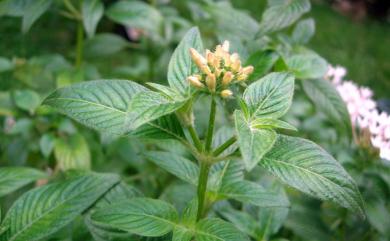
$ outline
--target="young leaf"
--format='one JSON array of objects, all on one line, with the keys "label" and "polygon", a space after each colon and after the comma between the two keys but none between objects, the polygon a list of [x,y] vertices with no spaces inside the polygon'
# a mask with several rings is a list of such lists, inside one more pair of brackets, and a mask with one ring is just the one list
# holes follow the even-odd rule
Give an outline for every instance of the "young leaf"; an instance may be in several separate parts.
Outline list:
[{"label": "young leaf", "polygon": [[3,226],[9,226],[7,230],[0,238],[1,241],[15,241],[36,240],[41,239],[55,232],[65,226],[97,200],[103,194],[116,183],[119,182],[119,177],[115,175],[105,174],[90,174],[76,178],[44,186],[34,189],[26,193],[15,202],[8,212],[3,222]]},{"label": "young leaf", "polygon": [[130,129],[134,130],[144,124],[159,118],[159,117],[170,114],[180,108],[185,102],[181,100],[175,100],[170,98],[163,94],[156,92],[150,91],[146,91],[136,94],[131,101],[128,108],[129,112],[127,122]]},{"label": "young leaf", "polygon": [[363,205],[363,201],[356,185],[354,181],[337,161],[320,147],[310,141],[301,138],[279,135],[273,148],[264,156],[260,165],[278,177],[287,184],[301,191],[324,200],[330,200],[342,206],[350,209],[364,215]]},{"label": "young leaf", "polygon": [[181,179],[194,185],[198,184],[199,169],[197,165],[191,161],[183,157],[176,155],[172,153],[159,151],[150,151],[145,154],[146,158],[173,175],[174,175]]},{"label": "young leaf", "polygon": [[292,39],[293,39],[295,43],[301,44],[305,44],[309,42],[310,38],[311,39],[315,32],[315,24],[314,19],[310,18],[308,19],[302,20],[297,23],[292,34]]},{"label": "young leaf", "polygon": [[54,154],[57,161],[57,164],[60,169],[64,171],[72,169],[89,170],[91,166],[90,153],[89,149],[88,144],[82,135],[76,134],[66,138],[60,138],[56,140],[54,150]]},{"label": "young leaf", "polygon": [[196,226],[196,234],[195,236],[197,241],[249,241],[248,237],[242,233],[232,224],[217,218],[211,218],[207,219],[202,219]]},{"label": "young leaf", "polygon": [[295,75],[297,79],[309,79],[322,78],[326,73],[328,68],[328,64],[325,59],[313,52],[304,52],[306,53],[295,54],[284,58],[285,61],[288,67]]},{"label": "young leaf", "polygon": [[39,144],[41,152],[42,153],[44,157],[48,158],[50,155],[54,147],[55,143],[55,136],[50,133],[45,133],[40,139]]},{"label": "young leaf", "polygon": [[340,130],[350,136],[352,132],[351,122],[347,107],[337,91],[331,84],[329,81],[322,79],[314,79],[312,80],[306,80],[302,82],[303,89],[306,94],[315,105],[318,109],[328,116],[337,126],[340,126]]},{"label": "young leaf", "polygon": [[28,111],[32,114],[38,106],[39,106],[41,101],[41,96],[40,98],[39,94],[32,90],[17,90],[13,92],[13,98],[17,107],[24,110]]},{"label": "young leaf", "polygon": [[123,134],[129,129],[125,127],[126,120],[128,113],[128,107],[131,100],[136,93],[148,90],[137,83],[125,80],[97,80],[77,84],[59,89],[46,98],[43,103],[52,107],[58,111],[93,129],[104,132],[109,132],[115,134]]},{"label": "young leaf", "polygon": [[24,167],[0,167],[0,197],[4,196],[28,184],[29,183],[39,179],[47,178],[47,174],[41,171],[32,168]]},{"label": "young leaf", "polygon": [[218,193],[221,198],[229,198],[234,199],[241,202],[250,204],[262,207],[288,207],[289,203],[287,199],[279,194],[265,189],[258,184],[244,180],[235,182],[223,185],[221,189]]},{"label": "young leaf", "polygon": [[152,33],[158,31],[162,21],[162,16],[158,10],[145,3],[141,1],[130,1],[123,0],[115,2],[107,11],[106,14],[108,18],[117,23],[127,26],[135,28],[143,29],[147,31],[151,31]]},{"label": "young leaf", "polygon": [[275,31],[282,29],[291,25],[301,17],[305,13],[309,11],[311,7],[309,0],[295,0],[291,1],[285,1],[278,4],[274,4],[264,11],[260,25],[260,30],[259,35],[260,35]]},{"label": "young leaf", "polygon": [[100,226],[116,228],[136,234],[144,236],[156,237],[164,235],[173,230],[173,229],[178,218],[177,212],[173,206],[163,201],[146,198],[134,198],[129,200],[113,204],[106,208],[99,209],[93,213],[91,217],[94,223]]},{"label": "young leaf", "polygon": [[291,105],[293,95],[294,91],[294,75],[287,73],[277,72],[275,73],[271,73],[257,81],[248,86],[244,93],[243,97],[251,113],[251,116],[265,118],[278,118],[284,115],[288,110]]},{"label": "young leaf", "polygon": [[248,171],[254,168],[257,164],[262,158],[264,154],[268,152],[272,147],[276,139],[276,132],[271,129],[258,129],[252,128],[245,118],[242,112],[237,110],[234,114],[235,118],[235,122],[238,138],[238,142],[245,166]]},{"label": "young leaf", "polygon": [[22,24],[22,32],[24,33],[28,32],[31,27],[36,20],[49,8],[53,0],[37,0],[33,1],[30,1],[26,6],[24,9]]},{"label": "young leaf", "polygon": [[93,37],[95,33],[97,25],[99,21],[103,15],[104,10],[104,6],[101,0],[83,0],[82,3],[82,15],[84,27],[89,38]]},{"label": "young leaf", "polygon": [[188,96],[189,92],[189,84],[186,78],[196,71],[196,68],[192,61],[189,51],[190,47],[196,49],[199,53],[203,53],[203,46],[199,31],[197,27],[193,27],[188,31],[179,44],[172,55],[168,67],[168,72],[167,76],[168,80],[170,86],[184,96]]},{"label": "young leaf", "polygon": [[263,76],[269,71],[279,58],[279,54],[277,54],[277,52],[270,50],[260,50],[249,56],[248,60],[246,62],[245,66],[250,65],[254,66],[254,72],[249,76],[249,80],[254,80],[258,79]]}]

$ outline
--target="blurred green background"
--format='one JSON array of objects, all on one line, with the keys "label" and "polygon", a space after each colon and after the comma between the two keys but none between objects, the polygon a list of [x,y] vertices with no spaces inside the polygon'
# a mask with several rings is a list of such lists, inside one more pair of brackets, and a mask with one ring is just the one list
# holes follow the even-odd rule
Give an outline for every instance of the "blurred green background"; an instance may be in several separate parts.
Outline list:
[{"label": "blurred green background", "polygon": [[[316,22],[316,33],[309,46],[320,54],[332,64],[346,67],[348,71],[347,78],[353,80],[358,83],[374,89],[376,99],[390,97],[390,22],[375,20],[369,17],[359,20],[355,20],[336,11],[329,4],[319,1],[314,1],[311,12],[306,17],[313,17]],[[0,55],[7,57],[29,57],[40,54],[57,52],[63,54],[69,54],[65,51],[75,44],[73,37],[68,35],[74,27],[73,23],[55,14],[45,14],[33,27],[31,31],[24,35],[20,31],[20,18],[2,17],[0,24]],[[236,8],[251,9],[251,15],[257,19],[261,19],[261,13],[266,5],[266,1],[241,0],[232,0]],[[1,80],[0,89],[4,89],[6,84]],[[63,26],[59,30],[58,26]]]}]

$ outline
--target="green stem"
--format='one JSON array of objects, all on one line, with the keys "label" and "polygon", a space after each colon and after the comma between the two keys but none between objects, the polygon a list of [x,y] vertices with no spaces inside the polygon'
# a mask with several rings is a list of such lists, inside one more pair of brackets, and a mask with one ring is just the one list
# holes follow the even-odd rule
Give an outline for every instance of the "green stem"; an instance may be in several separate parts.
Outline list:
[{"label": "green stem", "polygon": [[203,161],[200,164],[200,172],[199,176],[197,193],[198,199],[198,203],[197,220],[201,219],[203,215],[204,210],[204,206],[206,194],[208,178],[209,171],[210,169],[210,165],[207,163]]},{"label": "green stem", "polygon": [[217,148],[214,150],[213,155],[213,156],[217,156],[227,149],[228,148],[233,144],[236,142],[236,138],[237,137],[233,136],[232,137],[227,140],[227,141],[222,144]]},{"label": "green stem", "polygon": [[208,152],[210,151],[213,138],[213,134],[215,121],[216,111],[216,102],[213,96],[211,98],[210,115],[209,120],[209,124],[207,132],[206,140],[205,145],[205,151]]},{"label": "green stem", "polygon": [[192,125],[189,125],[188,128],[190,134],[195,146],[198,151],[201,151],[202,149],[202,143],[201,143],[199,138],[196,132],[196,131]]},{"label": "green stem", "polygon": [[83,50],[84,38],[84,34],[83,25],[81,21],[78,22],[77,37],[76,53],[76,57],[75,64],[76,68],[80,68],[83,60]]}]

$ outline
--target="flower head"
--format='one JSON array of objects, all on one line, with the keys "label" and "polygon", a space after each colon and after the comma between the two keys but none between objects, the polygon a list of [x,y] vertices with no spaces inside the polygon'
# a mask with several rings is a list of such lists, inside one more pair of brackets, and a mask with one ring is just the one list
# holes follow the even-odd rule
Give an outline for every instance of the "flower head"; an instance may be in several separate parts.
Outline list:
[{"label": "flower head", "polygon": [[199,71],[198,75],[189,76],[188,80],[192,86],[214,93],[219,93],[224,98],[230,97],[234,93],[227,88],[233,84],[245,81],[254,70],[253,66],[242,67],[239,55],[237,53],[229,54],[230,43],[228,41],[224,41],[222,45],[217,45],[215,51],[213,52],[207,49],[204,56],[193,48],[190,48],[190,54],[192,59]]}]

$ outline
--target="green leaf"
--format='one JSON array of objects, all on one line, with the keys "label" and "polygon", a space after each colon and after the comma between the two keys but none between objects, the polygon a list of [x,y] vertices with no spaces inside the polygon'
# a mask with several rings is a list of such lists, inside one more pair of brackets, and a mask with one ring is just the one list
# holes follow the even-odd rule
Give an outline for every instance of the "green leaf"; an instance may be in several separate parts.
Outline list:
[{"label": "green leaf", "polygon": [[55,139],[54,135],[50,134],[51,133],[47,133],[43,135],[42,136],[40,139],[39,144],[41,152],[42,153],[44,157],[48,158],[50,155],[54,147],[55,143]]},{"label": "green leaf", "polygon": [[4,0],[0,2],[0,16],[6,15],[7,16],[13,16],[18,17],[23,16],[25,9],[32,0]]},{"label": "green leaf", "polygon": [[284,115],[288,110],[291,105],[292,100],[294,91],[294,77],[292,74],[281,72],[276,72],[269,74],[257,81],[248,86],[244,93],[243,97],[250,111],[251,116],[265,118],[278,118]]},{"label": "green leaf", "polygon": [[230,222],[234,224],[234,226],[240,230],[242,232],[252,237],[253,238],[257,238],[258,234],[258,221],[253,218],[249,213],[243,211],[239,211],[229,207],[230,208],[225,208],[219,212],[222,216]]},{"label": "green leaf", "polygon": [[11,61],[6,58],[2,57],[0,57],[0,73],[3,72],[8,71],[13,69],[14,65]]},{"label": "green leaf", "polygon": [[265,10],[260,25],[260,30],[259,35],[264,35],[262,34],[273,32],[287,27],[291,25],[301,17],[306,12],[310,11],[311,6],[309,0],[295,0],[291,1],[284,1],[279,4],[274,4]]},{"label": "green leaf", "polygon": [[329,81],[322,79],[315,79],[311,80],[306,80],[302,82],[303,89],[310,100],[314,103],[317,108],[330,118],[331,121],[344,133],[345,133],[351,137],[352,130],[350,116],[347,108],[344,102],[337,91],[332,85]]},{"label": "green leaf", "polygon": [[203,46],[199,31],[197,27],[193,27],[188,31],[179,44],[172,55],[168,67],[168,72],[167,76],[169,84],[171,87],[180,93],[185,96],[189,96],[189,84],[186,78],[196,72],[196,68],[192,61],[189,51],[190,47],[196,49],[199,53],[203,53]]},{"label": "green leaf", "polygon": [[234,112],[236,129],[238,136],[238,142],[245,166],[248,171],[253,169],[262,158],[272,147],[276,139],[276,132],[271,129],[261,129],[251,128],[250,124],[245,118],[242,112],[238,110]]},{"label": "green leaf", "polygon": [[95,33],[97,25],[103,15],[104,11],[104,6],[101,0],[83,0],[82,3],[82,9],[81,7],[84,27],[89,38],[93,37]]},{"label": "green leaf", "polygon": [[113,3],[109,8],[106,13],[107,17],[113,21],[117,23],[125,25],[131,27],[141,29],[148,31],[154,32],[158,31],[160,26],[162,22],[162,16],[158,10],[143,2],[139,1],[129,1],[123,0]]},{"label": "green leaf", "polygon": [[0,167],[0,197],[4,196],[36,180],[40,179],[47,178],[47,174],[41,171],[32,168],[24,167]]},{"label": "green leaf", "polygon": [[[229,126],[222,126],[222,127],[218,129],[214,135],[213,139],[212,148],[215,149],[224,143],[229,139],[235,135],[235,129]],[[222,156],[226,156],[231,154],[236,151],[237,147],[238,149],[238,145],[239,144],[235,143],[230,146],[223,152],[221,154]]]},{"label": "green leaf", "polygon": [[181,107],[184,103],[184,101],[173,100],[165,95],[157,92],[149,91],[144,91],[146,92],[141,92],[135,95],[131,101],[128,108],[129,112],[127,122],[130,129],[134,130],[139,127],[149,122],[157,119],[162,116],[167,115],[175,111]]},{"label": "green leaf", "polygon": [[183,157],[174,154],[169,152],[155,151],[150,151],[145,154],[146,158],[152,162],[173,175],[174,175],[181,179],[194,185],[197,185],[198,182],[199,170],[198,166],[193,162]]},{"label": "green leaf", "polygon": [[297,131],[297,129],[293,126],[286,122],[280,120],[274,119],[263,118],[259,118],[252,121],[251,124],[252,127],[261,129],[263,128],[282,129]]},{"label": "green leaf", "polygon": [[52,107],[56,110],[95,130],[117,134],[122,134],[127,132],[128,128],[125,126],[129,108],[128,107],[134,95],[147,89],[137,83],[125,80],[97,80],[77,84],[57,90],[45,99],[43,103]]},{"label": "green leaf", "polygon": [[197,241],[249,241],[248,237],[240,232],[236,227],[230,223],[217,218],[210,218],[208,219],[204,219],[199,222],[196,226],[196,234],[195,236]]},{"label": "green leaf", "polygon": [[250,65],[254,66],[254,72],[249,76],[249,80],[254,80],[259,79],[259,78],[264,76],[272,67],[276,62],[278,60],[279,56],[276,51],[268,50],[260,50],[262,51],[258,51],[253,54],[249,56],[248,60],[246,62],[245,66]]},{"label": "green leaf", "polygon": [[223,162],[219,162],[213,165],[211,168],[207,187],[209,191],[213,192],[217,195],[221,188],[221,187],[229,184],[235,182],[243,180],[244,178],[243,166],[242,163],[237,160],[228,160]]},{"label": "green leaf", "polygon": [[292,34],[292,39],[293,39],[295,43],[301,44],[305,44],[308,43],[315,33],[315,23],[314,19],[310,18],[308,19],[302,20],[297,23]]},{"label": "green leaf", "polygon": [[295,75],[297,79],[309,79],[322,78],[326,74],[328,67],[327,61],[317,54],[313,52],[307,52],[303,53],[296,54],[289,56],[284,59],[288,67]]},{"label": "green leaf", "polygon": [[223,185],[221,189],[218,193],[221,198],[229,198],[234,199],[241,202],[250,204],[262,207],[288,207],[289,203],[287,199],[278,193],[267,190],[258,184],[244,180],[240,180],[242,181],[233,182],[226,185]]},{"label": "green leaf", "polygon": [[72,169],[89,170],[91,167],[91,160],[88,144],[82,135],[76,134],[66,138],[60,138],[55,141],[54,153],[57,161],[58,168],[64,171]]},{"label": "green leaf", "polygon": [[21,109],[28,111],[32,114],[39,105],[40,105],[41,99],[39,95],[39,94],[32,90],[17,90],[13,92],[13,98],[16,105],[18,107]]},{"label": "green leaf", "polygon": [[49,8],[52,3],[53,0],[34,0],[36,1],[31,1],[25,6],[24,11],[22,23],[22,32],[24,33],[28,32],[31,27],[36,20]]},{"label": "green leaf", "polygon": [[93,37],[89,39],[85,42],[85,53],[86,57],[90,58],[94,58],[104,56],[112,55],[124,49],[129,45],[127,41],[123,38],[117,35],[108,33],[103,33],[101,34],[97,34]]},{"label": "green leaf", "polygon": [[312,142],[301,138],[279,135],[273,149],[265,155],[260,165],[289,185],[303,192],[324,200],[329,200],[357,212],[364,216],[363,201],[356,185],[354,181],[337,161],[319,146]]},{"label": "green leaf", "polygon": [[85,210],[99,198],[103,194],[116,183],[119,182],[119,177],[115,175],[103,174],[89,174],[89,175],[78,177],[73,179],[44,186],[37,188],[26,193],[15,202],[8,212],[3,222],[3,226],[9,226],[8,230],[0,237],[0,241],[15,241],[38,240],[48,236],[65,226]]},{"label": "green leaf", "polygon": [[130,133],[130,135],[140,138],[151,139],[181,139],[185,137],[184,134],[183,129],[178,119],[174,113],[169,115],[163,116],[152,122],[147,123],[140,127]]},{"label": "green leaf", "polygon": [[145,198],[134,198],[129,200],[114,204],[106,208],[100,209],[93,213],[91,217],[94,223],[100,226],[111,227],[130,232],[138,235],[154,237],[161,236],[173,230],[173,229],[178,218],[178,214],[174,207],[164,201]]}]

